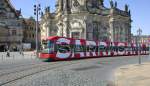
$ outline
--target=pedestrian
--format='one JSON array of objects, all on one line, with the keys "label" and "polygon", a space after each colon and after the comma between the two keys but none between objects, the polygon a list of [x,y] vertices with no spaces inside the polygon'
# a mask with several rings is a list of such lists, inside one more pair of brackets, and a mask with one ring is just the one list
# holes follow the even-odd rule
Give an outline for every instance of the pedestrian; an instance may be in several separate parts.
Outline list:
[{"label": "pedestrian", "polygon": [[24,56],[23,50],[22,52],[22,56]]},{"label": "pedestrian", "polygon": [[22,54],[20,49],[19,53]]},{"label": "pedestrian", "polygon": [[11,51],[7,50],[6,55],[6,57],[10,57],[10,52]]}]

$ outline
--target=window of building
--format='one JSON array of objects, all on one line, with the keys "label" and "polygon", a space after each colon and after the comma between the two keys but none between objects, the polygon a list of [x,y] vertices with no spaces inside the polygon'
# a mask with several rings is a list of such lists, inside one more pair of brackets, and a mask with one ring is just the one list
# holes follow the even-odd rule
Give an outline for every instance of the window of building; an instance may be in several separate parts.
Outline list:
[{"label": "window of building", "polygon": [[34,34],[32,34],[33,39],[34,38]]},{"label": "window of building", "polygon": [[12,35],[15,36],[16,34],[16,30],[12,30]]}]

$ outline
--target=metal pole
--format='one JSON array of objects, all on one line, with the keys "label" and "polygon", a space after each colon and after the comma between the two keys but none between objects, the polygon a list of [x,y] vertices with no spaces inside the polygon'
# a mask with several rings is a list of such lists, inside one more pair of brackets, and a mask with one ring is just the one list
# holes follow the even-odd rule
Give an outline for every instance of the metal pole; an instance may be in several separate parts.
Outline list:
[{"label": "metal pole", "polygon": [[36,10],[36,57],[38,57],[38,15],[39,5],[37,3]]},{"label": "metal pole", "polygon": [[150,56],[150,42],[148,42],[149,52],[149,58]]},{"label": "metal pole", "polygon": [[41,10],[40,5],[38,2],[38,0],[36,5],[34,5],[34,14],[36,17],[36,57],[38,57],[38,20],[40,12],[39,11]]},{"label": "metal pole", "polygon": [[141,58],[140,53],[141,49],[140,45],[141,41],[140,43],[141,39],[141,36],[142,30],[139,28],[137,31],[139,38],[138,36],[139,39],[138,46],[139,44],[138,48],[138,52],[139,60],[139,64],[141,64]]},{"label": "metal pole", "polygon": [[149,58],[150,56],[150,42],[148,46],[149,48]]},{"label": "metal pole", "polygon": [[[149,58],[150,56],[150,36],[148,36],[148,43],[149,53],[148,51],[149,54]],[[147,53],[146,52],[146,54],[147,54]]]}]

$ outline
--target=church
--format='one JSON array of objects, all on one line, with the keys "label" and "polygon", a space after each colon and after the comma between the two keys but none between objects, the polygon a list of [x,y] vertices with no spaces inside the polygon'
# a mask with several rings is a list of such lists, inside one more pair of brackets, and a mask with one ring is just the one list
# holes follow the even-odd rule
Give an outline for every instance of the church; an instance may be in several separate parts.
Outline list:
[{"label": "church", "polygon": [[44,41],[45,38],[49,36],[59,36],[72,38],[81,39],[91,40],[106,41],[110,41],[115,42],[113,41],[120,42],[131,42],[131,22],[132,22],[131,18],[131,14],[127,4],[125,4],[124,9],[125,10],[120,10],[117,6],[118,3],[111,0],[110,1],[110,6],[109,8],[104,6],[104,0],[57,0],[56,3],[56,9],[54,13],[50,12],[50,7],[46,7],[44,13],[42,13],[40,24],[41,32],[41,41]]}]

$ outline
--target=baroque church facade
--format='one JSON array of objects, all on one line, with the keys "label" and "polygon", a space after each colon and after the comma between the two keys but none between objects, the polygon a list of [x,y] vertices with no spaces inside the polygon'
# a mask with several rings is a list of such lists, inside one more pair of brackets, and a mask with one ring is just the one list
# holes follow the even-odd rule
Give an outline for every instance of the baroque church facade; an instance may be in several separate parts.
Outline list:
[{"label": "baroque church facade", "polygon": [[23,20],[20,18],[19,18],[21,14],[21,10],[16,10],[12,5],[10,2],[10,0],[0,0],[0,31],[1,29],[0,34],[0,51],[9,50],[7,49],[12,50],[16,50],[21,48],[21,44],[23,39]]},{"label": "baroque church facade", "polygon": [[105,7],[104,5],[104,1],[102,0],[57,0],[56,5],[56,11],[52,13],[51,14],[50,9],[48,6],[45,10],[44,14],[42,14],[40,25],[41,29],[41,40],[43,41],[46,37],[51,36],[60,36],[72,38],[83,39],[90,40],[109,41],[127,42],[131,42],[131,21],[132,23],[130,11],[127,4],[126,6],[125,4],[124,10],[119,10],[121,9],[117,8],[117,2],[115,2],[111,0],[110,3],[110,8]]}]

